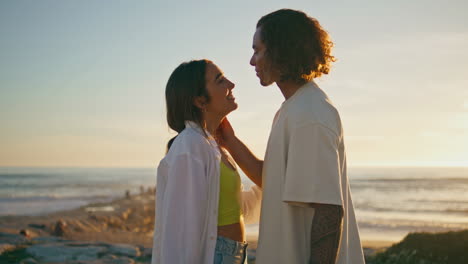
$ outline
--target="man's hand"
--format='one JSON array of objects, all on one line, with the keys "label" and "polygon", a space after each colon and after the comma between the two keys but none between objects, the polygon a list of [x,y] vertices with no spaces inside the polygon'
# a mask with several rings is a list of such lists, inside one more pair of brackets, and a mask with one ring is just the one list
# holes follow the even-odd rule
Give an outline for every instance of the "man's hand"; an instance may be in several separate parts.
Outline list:
[{"label": "man's hand", "polygon": [[232,156],[236,162],[245,173],[255,184],[261,188],[262,184],[262,178],[263,160],[259,160],[249,149],[244,143],[237,138],[231,125],[227,118],[224,118],[221,123],[217,129],[216,134],[216,138],[219,145],[227,150]]},{"label": "man's hand", "polygon": [[216,131],[216,138],[219,145],[229,150],[230,145],[235,139],[236,138],[235,133],[230,123],[226,116],[222,121]]}]

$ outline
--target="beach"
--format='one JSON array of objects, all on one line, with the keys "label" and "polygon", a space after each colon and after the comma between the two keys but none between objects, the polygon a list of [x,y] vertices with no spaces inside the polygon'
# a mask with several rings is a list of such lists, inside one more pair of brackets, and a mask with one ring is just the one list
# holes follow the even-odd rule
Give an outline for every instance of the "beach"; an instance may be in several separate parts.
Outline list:
[{"label": "beach", "polygon": [[[137,194],[126,194],[122,197],[109,202],[89,204],[72,210],[60,211],[42,215],[30,216],[0,216],[0,264],[16,263],[24,264],[51,263],[100,264],[123,263],[121,264],[150,263],[153,236],[155,199],[153,188]],[[468,257],[466,253],[468,238],[468,230],[464,231],[443,233],[416,233],[408,235],[404,240],[397,243],[391,240],[362,240],[363,250],[368,264],[395,263],[412,263],[419,261],[418,250],[425,256],[437,256],[436,261],[423,263],[458,263]],[[247,235],[248,249],[248,263],[255,263],[255,257],[257,245],[257,236],[251,233]],[[458,247],[457,260],[451,262],[449,257],[454,247]]]},{"label": "beach", "polygon": [[[154,223],[154,195],[153,190],[148,190],[141,193],[122,197],[109,202],[91,204],[75,209],[50,213],[45,215],[31,216],[0,216],[0,256],[0,260],[5,261],[8,252],[19,252],[17,258],[24,258],[10,263],[19,263],[26,259],[35,259],[39,264],[48,258],[33,250],[23,250],[41,244],[42,249],[48,246],[55,247],[57,251],[69,257],[69,259],[62,259],[61,263],[75,263],[80,256],[67,253],[66,249],[77,243],[81,245],[83,249],[98,246],[105,248],[119,246],[127,249],[126,254],[109,253],[105,254],[104,250],[78,263],[108,263],[118,263],[150,263]],[[391,245],[392,241],[364,241],[364,250],[369,256],[375,252]],[[257,236],[248,234],[247,239],[249,246],[248,254],[250,263],[254,263],[255,252],[257,244]]]},{"label": "beach", "polygon": [[[53,261],[36,263],[74,263],[80,259],[81,263],[150,263],[154,221],[154,203],[155,169],[149,169],[8,169],[2,168],[0,174],[0,263],[22,263],[14,258],[44,260],[43,254],[64,256]],[[376,168],[372,169],[350,169],[351,189],[365,255],[370,257],[400,242],[411,232],[447,232],[468,229],[468,198],[465,193],[468,188],[468,169],[411,169]],[[246,226],[249,263],[254,263],[258,232],[258,224]],[[245,176],[241,175],[244,188],[249,188],[252,184]]]},{"label": "beach", "polygon": [[[154,195],[152,190],[148,192],[126,196],[106,203],[94,203],[73,210],[56,212],[37,216],[6,216],[0,217],[0,245],[6,245],[10,242],[9,252],[39,245],[46,248],[51,247],[64,249],[62,254],[66,254],[69,247],[76,249],[76,242],[81,243],[84,252],[88,248],[97,247],[101,250],[93,256],[89,256],[80,263],[103,263],[149,263],[151,256],[151,252],[154,223]],[[55,263],[54,259],[48,260],[49,256],[44,256],[33,250],[28,250],[25,256],[35,259],[40,263]],[[76,252],[60,262],[71,263],[80,257],[80,253]],[[117,247],[127,249],[120,252],[107,254],[104,249]],[[0,260],[6,261],[1,257],[7,253],[1,252]],[[20,240],[19,236],[25,238]],[[19,261],[10,263],[21,263]]]}]

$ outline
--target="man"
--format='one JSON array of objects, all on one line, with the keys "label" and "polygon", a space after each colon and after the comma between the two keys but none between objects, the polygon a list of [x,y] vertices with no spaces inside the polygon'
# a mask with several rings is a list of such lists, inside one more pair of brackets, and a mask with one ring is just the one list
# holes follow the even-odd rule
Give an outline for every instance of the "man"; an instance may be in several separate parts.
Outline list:
[{"label": "man", "polygon": [[254,53],[249,64],[254,66],[261,85],[266,86],[276,83],[285,98],[274,119],[264,161],[257,159],[235,135],[227,119],[222,124],[222,138],[225,146],[239,165],[254,182],[263,188],[263,196],[256,264],[271,263],[364,263],[362,249],[348,182],[342,126],[338,112],[324,92],[314,83],[313,79],[329,72],[331,64],[335,59],[330,53],[333,45],[327,33],[316,20],[299,11],[282,9],[262,17],[258,22],[253,40]]}]

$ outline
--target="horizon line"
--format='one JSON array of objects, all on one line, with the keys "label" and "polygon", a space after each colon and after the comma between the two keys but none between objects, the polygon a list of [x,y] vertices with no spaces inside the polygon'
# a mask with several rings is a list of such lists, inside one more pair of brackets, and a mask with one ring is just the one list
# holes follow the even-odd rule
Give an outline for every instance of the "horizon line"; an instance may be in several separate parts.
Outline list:
[{"label": "horizon line", "polygon": [[[153,169],[157,168],[157,165],[153,166],[88,166],[84,165],[80,166],[59,165],[53,166],[45,165],[47,166],[6,166],[0,165],[0,169],[54,169]],[[434,164],[436,165],[426,164],[359,164],[355,165],[348,165],[348,168],[402,168],[468,168],[468,165],[458,164],[448,165],[450,164]]]}]

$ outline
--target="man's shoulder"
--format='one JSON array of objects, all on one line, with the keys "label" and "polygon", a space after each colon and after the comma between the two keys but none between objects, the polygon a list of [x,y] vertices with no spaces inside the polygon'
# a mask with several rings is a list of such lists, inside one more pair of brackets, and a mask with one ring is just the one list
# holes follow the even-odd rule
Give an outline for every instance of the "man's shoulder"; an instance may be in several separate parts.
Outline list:
[{"label": "man's shoulder", "polygon": [[338,111],[326,94],[321,89],[317,87],[317,89],[309,89],[300,94],[302,96],[297,97],[293,104],[290,104],[287,110],[289,118],[293,121],[292,125],[313,124],[318,124],[328,128],[338,134],[341,132],[341,120]]}]

